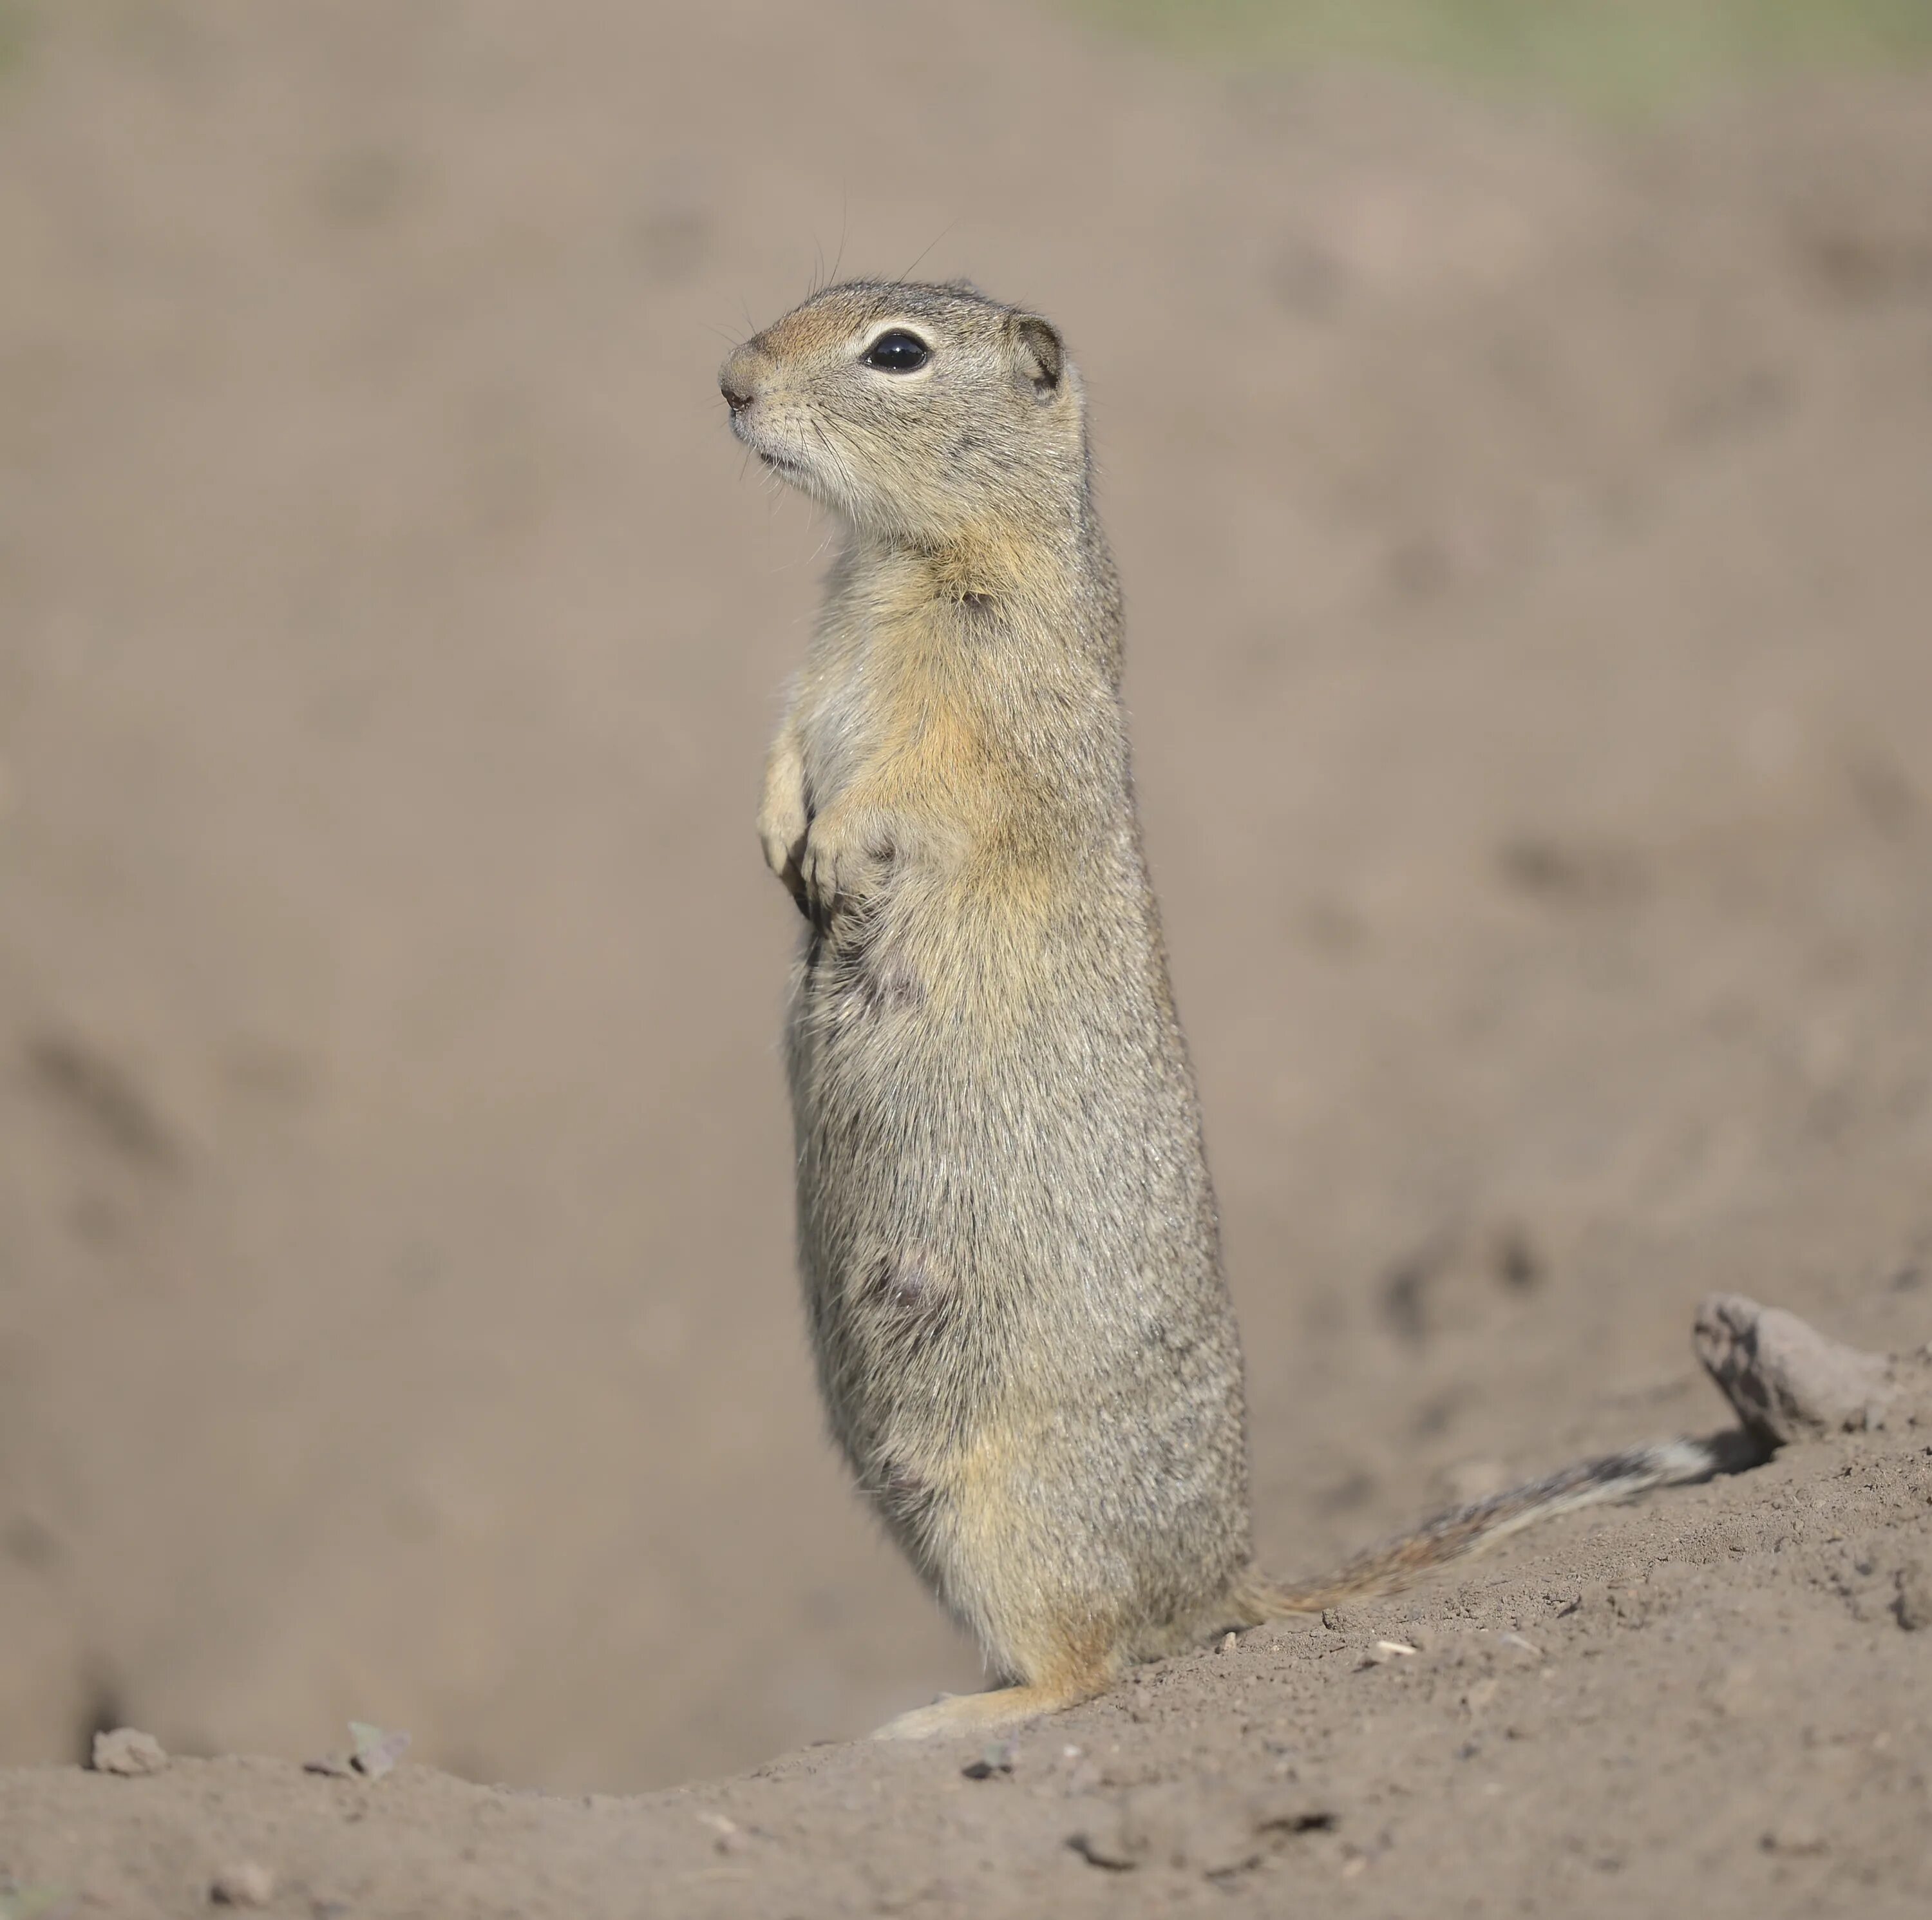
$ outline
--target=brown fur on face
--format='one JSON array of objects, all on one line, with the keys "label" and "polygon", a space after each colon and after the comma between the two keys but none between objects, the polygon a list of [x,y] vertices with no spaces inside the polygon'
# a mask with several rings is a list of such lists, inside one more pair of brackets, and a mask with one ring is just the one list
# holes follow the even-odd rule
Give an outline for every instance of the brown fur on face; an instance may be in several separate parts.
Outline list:
[{"label": "brown fur on face", "polygon": [[[1065,507],[1084,460],[1083,405],[1079,386],[1056,332],[1045,320],[986,300],[964,286],[857,281],[826,289],[739,347],[727,360],[720,381],[733,400],[733,430],[775,471],[860,526],[923,547],[1005,526],[1031,531]],[[909,332],[930,349],[932,359],[916,372],[895,373],[870,368],[862,356],[874,340],[895,331]]]}]

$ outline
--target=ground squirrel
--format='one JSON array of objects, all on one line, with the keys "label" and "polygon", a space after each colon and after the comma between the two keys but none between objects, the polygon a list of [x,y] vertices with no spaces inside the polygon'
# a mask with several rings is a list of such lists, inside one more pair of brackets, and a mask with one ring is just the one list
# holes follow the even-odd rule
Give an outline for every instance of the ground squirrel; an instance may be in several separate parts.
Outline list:
[{"label": "ground squirrel", "polygon": [[788,1064],[796,1131],[800,1251],[810,1332],[833,1434],[887,1527],[1005,1684],[907,1714],[882,1731],[904,1736],[1013,1723],[1098,1694],[1131,1663],[1171,1654],[1222,1631],[1378,1591],[1550,1513],[1714,1472],[1718,1444],[1677,1441],[1583,1465],[1455,1513],[1302,1588],[1268,1581],[1251,1563],[1242,1368],[1191,1073],[1142,854],[1120,694],[1120,599],[1093,497],[1082,382],[1054,325],[959,285],[859,281],[827,288],[731,352],[719,375],[734,432],[768,467],[832,511],[846,531],[806,662],[769,759],[759,826],[766,858],[808,920],[789,1013]]}]

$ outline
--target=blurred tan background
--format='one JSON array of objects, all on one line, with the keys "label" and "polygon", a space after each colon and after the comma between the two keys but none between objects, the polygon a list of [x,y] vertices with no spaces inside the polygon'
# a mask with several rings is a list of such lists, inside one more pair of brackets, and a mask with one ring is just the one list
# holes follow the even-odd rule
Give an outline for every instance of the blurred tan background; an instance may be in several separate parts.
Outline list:
[{"label": "blurred tan background", "polygon": [[0,1761],[75,1756],[97,1723],[133,1720],[178,1750],[322,1750],[351,1714],[412,1730],[419,1755],[472,1776],[560,1787],[654,1785],[862,1728],[976,1670],[854,1504],[820,1436],[790,1270],[789,1140],[775,1046],[794,913],[760,868],[750,819],[777,686],[802,644],[826,530],[742,467],[712,383],[724,348],[831,270],[967,274],[1062,322],[1090,381],[1106,511],[1130,596],[1132,700],[1150,842],[1203,1088],[1252,1378],[1260,1538],[1275,1564],[1304,1570],[1442,1501],[1592,1445],[1714,1420],[1685,1349],[1696,1294],[1741,1285],[1875,1346],[1924,1340],[1932,1297],[1932,20],[1918,4],[1203,5],[492,0],[7,0],[0,8]]}]

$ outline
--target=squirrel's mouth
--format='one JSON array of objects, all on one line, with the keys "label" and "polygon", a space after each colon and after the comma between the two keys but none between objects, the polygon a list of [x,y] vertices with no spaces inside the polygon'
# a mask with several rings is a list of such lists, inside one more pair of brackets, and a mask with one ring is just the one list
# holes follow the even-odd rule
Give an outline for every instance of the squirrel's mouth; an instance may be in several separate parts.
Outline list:
[{"label": "squirrel's mouth", "polygon": [[828,444],[821,458],[818,448],[784,444],[792,435],[768,435],[770,426],[782,423],[754,423],[742,412],[734,412],[730,422],[731,431],[769,472],[813,501],[836,509],[842,506],[844,496],[838,462]]},{"label": "squirrel's mouth", "polygon": [[731,432],[766,466],[787,479],[802,484],[809,483],[814,476],[805,463],[795,456],[769,445],[754,430],[748,427],[742,416],[734,412],[730,421]]},{"label": "squirrel's mouth", "polygon": [[763,465],[782,480],[814,499],[824,501],[829,498],[826,476],[821,467],[783,449],[772,448],[748,439],[747,442]]}]

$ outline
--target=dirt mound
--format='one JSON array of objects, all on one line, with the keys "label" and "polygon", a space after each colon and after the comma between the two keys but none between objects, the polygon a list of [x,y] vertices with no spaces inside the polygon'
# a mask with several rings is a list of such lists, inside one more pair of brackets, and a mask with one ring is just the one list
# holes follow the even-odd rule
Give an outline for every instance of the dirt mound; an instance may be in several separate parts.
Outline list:
[{"label": "dirt mound", "polygon": [[1297,1623],[1142,1672],[1117,1694],[982,1751],[959,1744],[827,1747],[775,1762],[740,1780],[634,1798],[548,1798],[405,1765],[381,1779],[325,1778],[281,1760],[183,1760],[139,1779],[45,1768],[0,1773],[0,1854],[19,1912],[201,1914],[214,1887],[260,1890],[275,1911],[388,1919],[428,1912],[580,1920],[650,1911],[671,1915],[1280,1913],[1285,1902],[1341,1916],[1413,1912],[1792,1913],[1922,1914],[1932,1891],[1923,1841],[1932,1684],[1927,1517],[1932,1476],[1923,1444],[1898,1437],[1792,1450],[1759,1472],[1570,1528],[1447,1592]]}]

